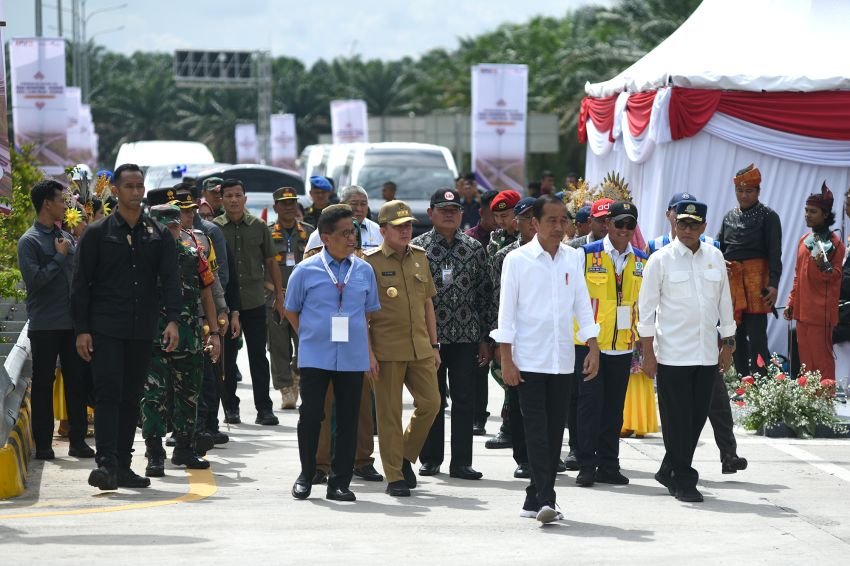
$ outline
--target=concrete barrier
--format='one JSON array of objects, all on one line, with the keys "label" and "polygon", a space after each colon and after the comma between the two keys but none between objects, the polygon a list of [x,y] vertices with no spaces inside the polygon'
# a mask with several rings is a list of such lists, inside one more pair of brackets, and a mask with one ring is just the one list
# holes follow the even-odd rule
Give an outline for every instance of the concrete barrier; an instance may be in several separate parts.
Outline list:
[{"label": "concrete barrier", "polygon": [[23,394],[23,399],[14,428],[10,432],[6,443],[0,450],[0,499],[6,499],[21,495],[25,490],[28,466],[34,449],[34,441],[32,436],[30,399],[29,394],[29,387]]},{"label": "concrete barrier", "polygon": [[[32,372],[30,345],[26,330],[26,312],[22,305],[4,303],[0,307],[0,313],[6,311],[5,315],[0,317],[0,335],[4,340],[0,344],[0,500],[21,495],[25,488],[28,464],[34,449],[31,422],[30,383]],[[24,321],[17,320],[23,316]]]}]

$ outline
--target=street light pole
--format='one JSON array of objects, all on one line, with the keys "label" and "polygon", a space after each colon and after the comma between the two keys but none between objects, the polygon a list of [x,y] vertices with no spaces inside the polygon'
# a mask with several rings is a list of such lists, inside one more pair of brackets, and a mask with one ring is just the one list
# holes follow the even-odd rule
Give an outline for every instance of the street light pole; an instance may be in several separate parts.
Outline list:
[{"label": "street light pole", "polygon": [[85,8],[87,0],[82,0],[82,8],[80,16],[81,25],[82,61],[82,81],[81,90],[82,100],[85,104],[89,102],[90,78],[90,66],[87,33],[87,24],[90,19],[96,15],[125,8],[129,5],[126,3],[93,11],[91,14],[86,15]]},{"label": "street light pole", "polygon": [[43,28],[42,21],[42,0],[35,0],[35,35],[38,37],[42,37],[43,33],[42,32]]}]

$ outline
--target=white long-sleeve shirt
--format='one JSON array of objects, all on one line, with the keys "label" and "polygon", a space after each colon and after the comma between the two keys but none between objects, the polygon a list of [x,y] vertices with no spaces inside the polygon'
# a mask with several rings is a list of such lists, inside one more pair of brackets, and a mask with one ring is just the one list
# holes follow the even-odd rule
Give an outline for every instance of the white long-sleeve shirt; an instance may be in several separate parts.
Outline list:
[{"label": "white long-sleeve shirt", "polygon": [[[367,218],[360,224],[361,232],[361,247],[365,250],[380,246],[383,241],[383,237],[380,232],[380,226],[375,222]],[[310,250],[319,247],[323,246],[318,228],[313,231],[308,239],[306,250]]]},{"label": "white long-sleeve shirt", "polygon": [[695,254],[676,238],[671,244],[662,248],[651,255],[644,269],[643,280],[638,300],[639,314],[638,331],[641,337],[654,336],[654,349],[658,363],[675,366],[717,365],[718,361],[718,331],[723,338],[734,336],[736,328],[730,289],[723,254],[711,244],[701,242],[699,249]]},{"label": "white long-sleeve shirt", "polygon": [[491,332],[491,337],[498,343],[511,344],[514,363],[520,371],[551,374],[572,374],[575,370],[574,320],[578,320],[578,338],[585,341],[598,336],[599,327],[595,322],[582,267],[584,252],[561,244],[554,258],[544,250],[535,235],[533,240],[508,254],[502,267],[501,290],[497,328]]}]

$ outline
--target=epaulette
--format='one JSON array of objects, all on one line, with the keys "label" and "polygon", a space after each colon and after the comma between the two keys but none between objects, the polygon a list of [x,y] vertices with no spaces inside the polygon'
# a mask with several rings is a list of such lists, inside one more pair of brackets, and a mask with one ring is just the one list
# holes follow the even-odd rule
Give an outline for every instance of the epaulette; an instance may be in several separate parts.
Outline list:
[{"label": "epaulette", "polygon": [[301,229],[306,229],[315,230],[316,228],[312,224],[302,221],[297,221],[297,224],[301,226],[303,228]]},{"label": "epaulette", "polygon": [[427,250],[424,248],[417,245],[412,244],[408,244],[411,249],[419,251],[425,253],[427,253]]},{"label": "epaulette", "polygon": [[363,251],[363,255],[366,256],[370,256],[378,252],[382,248],[378,247],[374,247],[367,250]]}]

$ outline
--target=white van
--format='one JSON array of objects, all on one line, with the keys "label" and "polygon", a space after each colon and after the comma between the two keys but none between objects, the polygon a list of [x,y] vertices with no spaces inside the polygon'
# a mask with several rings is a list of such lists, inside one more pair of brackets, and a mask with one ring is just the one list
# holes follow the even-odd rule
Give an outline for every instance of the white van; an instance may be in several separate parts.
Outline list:
[{"label": "white van", "polygon": [[154,166],[201,165],[211,165],[215,163],[214,155],[205,144],[199,142],[166,140],[150,140],[125,143],[120,146],[116,159],[115,167],[127,163],[134,163],[146,171],[148,167]]}]

